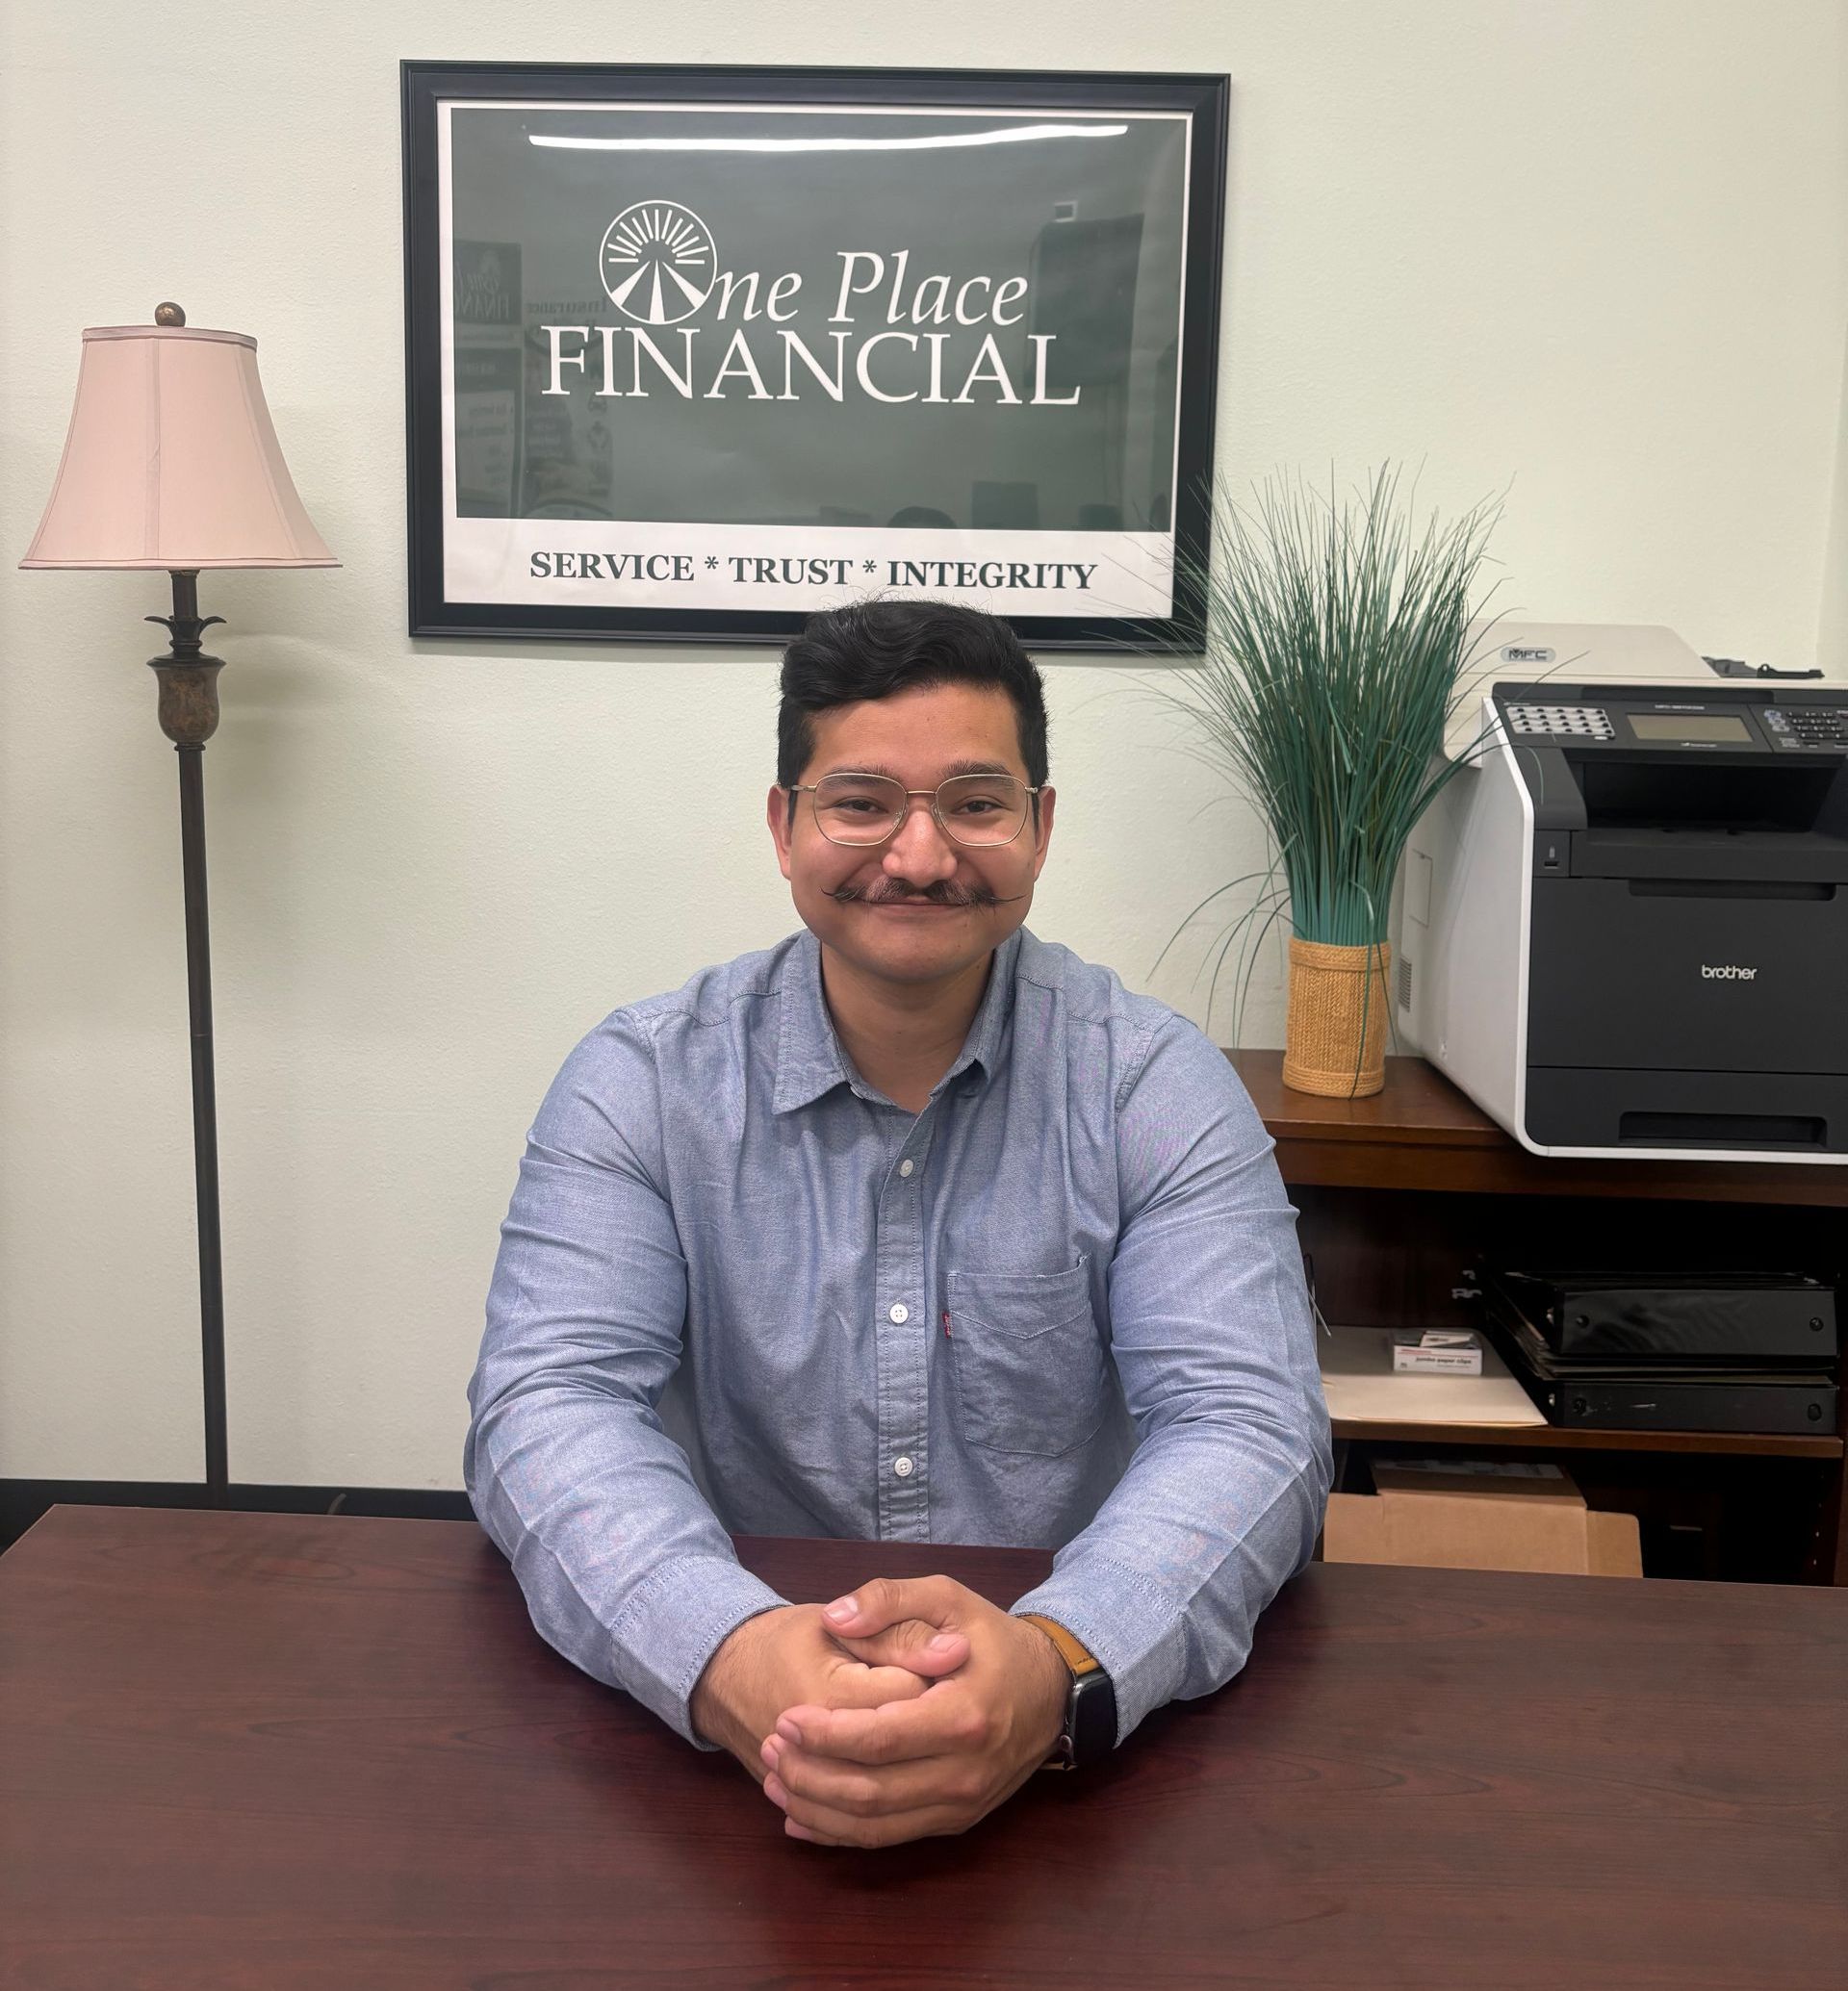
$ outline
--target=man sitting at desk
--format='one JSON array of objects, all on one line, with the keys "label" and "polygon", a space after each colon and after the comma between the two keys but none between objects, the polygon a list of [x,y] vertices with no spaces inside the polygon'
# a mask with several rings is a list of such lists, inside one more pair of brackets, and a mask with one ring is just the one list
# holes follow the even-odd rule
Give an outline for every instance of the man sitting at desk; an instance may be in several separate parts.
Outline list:
[{"label": "man sitting at desk", "polygon": [[[786,651],[768,829],[806,932],[611,1013],[568,1058],[531,1127],[491,1286],[463,1466],[475,1512],[512,1564],[539,1633],[583,1671],[634,1696],[698,1748],[731,1749],[783,1810],[788,1833],[832,1844],[881,1845],[963,1830],[1057,1758],[1115,1746],[1164,1701],[1212,1693],[1245,1664],[1256,1616],[1313,1551],[1331,1469],[1296,1225],[1263,1125],[1226,1058],[1190,1022],[1022,927],[1054,829],[1041,678],[1003,621],[930,601],[866,603],[816,616]],[[1005,1613],[948,1577],[870,1580],[841,1605],[793,1607],[737,1564],[728,1533],[1054,1547],[1053,1575]],[[696,749],[633,788],[646,837],[697,846],[732,806]],[[1179,831],[1159,788],[1105,785],[1086,804],[1148,864]]]}]

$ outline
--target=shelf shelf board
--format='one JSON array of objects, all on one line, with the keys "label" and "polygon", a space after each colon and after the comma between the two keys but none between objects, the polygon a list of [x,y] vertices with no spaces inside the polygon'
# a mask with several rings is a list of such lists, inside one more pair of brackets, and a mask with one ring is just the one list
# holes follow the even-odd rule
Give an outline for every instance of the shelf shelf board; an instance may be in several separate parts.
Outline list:
[{"label": "shelf shelf board", "polygon": [[1844,1453],[1844,1439],[1833,1434],[1801,1435],[1594,1429],[1576,1427],[1488,1425],[1413,1422],[1382,1422],[1336,1419],[1331,1426],[1336,1439],[1500,1449],[1667,1452],[1840,1461]]},{"label": "shelf shelf board", "polygon": [[1553,1158],[1538,1156],[1524,1148],[1422,1058],[1387,1057],[1385,1087],[1366,1099],[1326,1098],[1294,1091],[1281,1083],[1282,1051],[1243,1049],[1225,1051],[1277,1146],[1276,1160],[1286,1186],[1406,1189],[1465,1193],[1640,1198],[1848,1208],[1848,1164]]}]

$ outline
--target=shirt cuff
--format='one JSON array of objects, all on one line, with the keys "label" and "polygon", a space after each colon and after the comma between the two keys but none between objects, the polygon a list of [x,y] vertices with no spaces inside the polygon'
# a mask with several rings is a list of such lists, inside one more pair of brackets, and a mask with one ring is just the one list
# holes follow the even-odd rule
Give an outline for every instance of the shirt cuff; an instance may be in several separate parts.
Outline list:
[{"label": "shirt cuff", "polygon": [[1169,1600],[1132,1573],[1102,1557],[1087,1556],[1067,1571],[1058,1571],[1010,1607],[1010,1616],[1037,1612],[1061,1623],[1094,1656],[1110,1678],[1116,1701],[1117,1746],[1125,1739],[1146,1715],[1174,1697],[1185,1672],[1185,1627]]},{"label": "shirt cuff", "polygon": [[615,1647],[615,1670],[621,1686],[700,1750],[718,1751],[722,1746],[701,1737],[693,1728],[690,1698],[709,1660],[732,1630],[752,1617],[789,1601],[732,1559],[714,1556],[678,1557],[648,1579],[629,1601],[609,1632]]}]

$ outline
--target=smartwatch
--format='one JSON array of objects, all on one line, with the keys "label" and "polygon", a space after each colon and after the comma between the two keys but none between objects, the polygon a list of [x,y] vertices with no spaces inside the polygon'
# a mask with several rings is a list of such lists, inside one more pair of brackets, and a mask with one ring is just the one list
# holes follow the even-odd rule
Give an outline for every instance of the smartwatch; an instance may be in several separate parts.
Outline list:
[{"label": "smartwatch", "polygon": [[1071,1770],[1087,1767],[1111,1754],[1116,1743],[1116,1709],[1114,1686],[1100,1663],[1066,1627],[1036,1613],[1020,1613],[1022,1619],[1039,1626],[1058,1648],[1072,1675],[1067,1697],[1064,1725],[1053,1751],[1041,1769]]}]

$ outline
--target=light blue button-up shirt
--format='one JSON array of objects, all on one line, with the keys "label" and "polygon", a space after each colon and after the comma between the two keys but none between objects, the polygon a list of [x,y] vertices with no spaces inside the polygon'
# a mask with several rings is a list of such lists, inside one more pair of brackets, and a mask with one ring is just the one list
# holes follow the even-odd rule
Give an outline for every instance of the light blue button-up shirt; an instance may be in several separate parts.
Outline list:
[{"label": "light blue button-up shirt", "polygon": [[1329,1438],[1296,1224],[1264,1126],[1229,1061],[1192,1023],[1024,929],[1001,945],[962,1051],[915,1116],[865,1084],[843,1053],[823,997],[818,941],[808,931],[610,1014],[568,1057],[531,1127],[493,1275],[463,1462],[474,1511],[510,1562],[540,1635],[593,1677],[628,1691],[698,1747],[688,1702],[707,1660],[741,1621],[787,1601],[736,1563],[731,1533],[1043,1546],[1056,1550],[1053,1575],[1014,1606],[1065,1623],[1101,1662],[1116,1687],[1119,1742],[1157,1705],[1215,1691],[1245,1662],[1257,1615],[1313,1551],[1330,1481]]}]

